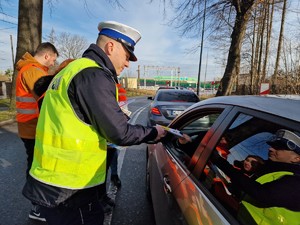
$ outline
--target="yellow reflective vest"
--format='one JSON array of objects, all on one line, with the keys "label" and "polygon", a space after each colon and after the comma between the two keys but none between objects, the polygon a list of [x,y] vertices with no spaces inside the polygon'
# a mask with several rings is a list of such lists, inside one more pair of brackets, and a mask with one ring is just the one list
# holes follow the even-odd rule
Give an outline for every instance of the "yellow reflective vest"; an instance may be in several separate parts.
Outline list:
[{"label": "yellow reflective vest", "polygon": [[[242,201],[243,206],[245,207],[252,217],[257,224],[262,225],[299,225],[300,223],[300,212],[297,212],[289,210],[285,208],[280,207],[260,208],[253,205],[248,202],[244,201]],[[256,179],[256,181],[262,184],[276,180],[286,175],[294,175],[292,174],[294,173],[290,172],[280,171],[282,172],[275,172],[267,174],[264,175]],[[246,220],[245,223],[247,224]],[[286,193],[281,193],[284,194]]]},{"label": "yellow reflective vest", "polygon": [[95,61],[85,58],[81,58],[72,62],[53,78],[44,98],[42,107],[36,130],[36,138],[33,163],[30,171],[30,175],[41,182],[54,186],[70,189],[83,189],[95,186],[105,182],[106,170],[106,140],[98,134],[94,128],[90,125],[85,123],[78,118],[72,106],[67,92],[71,80],[82,70],[89,67],[100,67]]}]

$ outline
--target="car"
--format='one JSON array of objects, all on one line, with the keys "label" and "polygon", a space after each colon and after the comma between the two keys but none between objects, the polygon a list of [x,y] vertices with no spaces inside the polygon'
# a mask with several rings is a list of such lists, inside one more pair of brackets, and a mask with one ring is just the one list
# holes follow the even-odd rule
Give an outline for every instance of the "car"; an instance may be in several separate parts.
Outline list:
[{"label": "car", "polygon": [[157,90],[164,89],[187,89],[185,87],[175,86],[159,86]]},{"label": "car", "polygon": [[[170,123],[168,127],[190,136],[192,140],[188,146],[182,147],[178,142],[178,137],[169,132],[160,142],[147,144],[146,187],[147,195],[153,206],[156,225],[169,225],[180,224],[189,225],[212,224],[251,224],[251,218],[244,217],[244,222],[239,215],[240,199],[234,195],[228,187],[230,181],[218,168],[211,159],[214,151],[220,146],[220,142],[224,137],[228,141],[226,146],[228,151],[227,160],[230,164],[244,159],[249,155],[256,155],[265,160],[268,158],[268,150],[269,146],[266,142],[280,129],[286,129],[300,135],[300,101],[283,97],[261,96],[225,96],[207,99],[192,105]],[[204,125],[198,122],[204,117],[209,117],[209,123]],[[281,215],[272,215],[272,216],[280,219]],[[222,180],[218,184],[216,177]]]},{"label": "car", "polygon": [[181,114],[184,110],[195,103],[199,102],[199,97],[193,92],[188,90],[178,89],[159,89],[156,93],[154,97],[148,97],[148,99],[152,101],[149,106],[148,112],[147,125],[149,126],[153,126],[157,124],[161,125],[166,126],[177,116]]}]

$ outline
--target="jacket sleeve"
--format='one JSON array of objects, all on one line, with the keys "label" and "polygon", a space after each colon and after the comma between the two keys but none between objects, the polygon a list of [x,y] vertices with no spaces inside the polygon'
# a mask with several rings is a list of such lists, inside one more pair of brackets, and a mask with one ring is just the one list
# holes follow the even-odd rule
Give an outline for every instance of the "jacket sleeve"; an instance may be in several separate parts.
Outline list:
[{"label": "jacket sleeve", "polygon": [[77,115],[84,121],[92,125],[100,135],[110,142],[122,146],[137,144],[156,139],[157,134],[156,128],[151,127],[147,127],[140,125],[132,125],[128,123],[126,117],[118,105],[116,98],[116,84],[110,75],[98,68],[87,68],[79,73],[72,81],[68,90],[68,94],[73,107]]}]

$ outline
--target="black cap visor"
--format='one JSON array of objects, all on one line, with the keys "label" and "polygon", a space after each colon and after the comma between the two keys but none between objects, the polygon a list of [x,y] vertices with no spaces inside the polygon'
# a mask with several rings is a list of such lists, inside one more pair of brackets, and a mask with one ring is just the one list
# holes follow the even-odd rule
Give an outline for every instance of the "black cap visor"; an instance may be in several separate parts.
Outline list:
[{"label": "black cap visor", "polygon": [[137,59],[134,53],[134,46],[131,45],[131,44],[120,38],[118,38],[117,41],[121,43],[129,53],[130,55],[130,56],[129,60],[132,61],[137,61]]},{"label": "black cap visor", "polygon": [[275,140],[277,141],[267,141],[266,143],[272,147],[272,148],[280,150],[289,150],[289,149],[286,144],[285,144],[279,140]]},{"label": "black cap visor", "polygon": [[265,142],[273,148],[277,150],[282,150],[293,151],[300,155],[300,147],[295,144],[294,142],[287,140],[283,138],[278,138],[277,140],[269,141]]}]

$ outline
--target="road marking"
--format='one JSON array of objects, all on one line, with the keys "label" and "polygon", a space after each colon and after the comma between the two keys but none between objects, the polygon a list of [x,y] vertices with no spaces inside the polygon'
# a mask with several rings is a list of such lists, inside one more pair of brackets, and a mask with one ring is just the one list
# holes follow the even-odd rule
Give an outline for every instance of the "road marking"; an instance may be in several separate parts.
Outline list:
[{"label": "road marking", "polygon": [[132,115],[131,119],[129,121],[130,124],[135,124],[136,121],[139,116],[142,112],[144,110],[150,105],[150,103],[146,105],[142,107],[141,107],[135,111]]},{"label": "road marking", "polygon": [[4,169],[5,168],[13,165],[8,161],[2,158],[0,158],[0,167],[1,165]]},{"label": "road marking", "polygon": [[[121,175],[121,171],[124,159],[126,153],[127,147],[118,146],[117,149],[119,150],[118,161],[118,172],[119,176]],[[150,103],[145,106],[139,108],[134,112],[132,113],[131,118],[129,121],[130,124],[135,124],[136,121],[139,116],[150,104]],[[110,182],[110,179],[107,179],[107,182],[109,182],[108,187],[107,193],[111,199],[115,200],[117,193],[118,189]],[[110,225],[111,223],[113,212],[113,210],[111,213],[105,214],[104,223],[104,225]],[[131,103],[134,101],[130,102]]]}]

